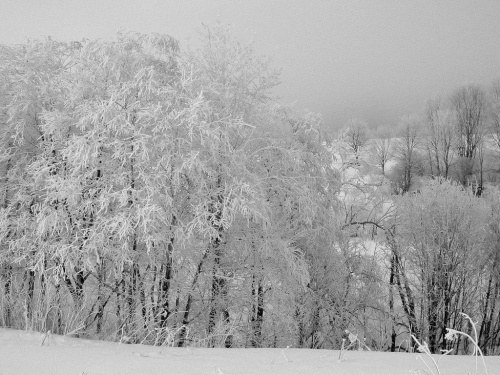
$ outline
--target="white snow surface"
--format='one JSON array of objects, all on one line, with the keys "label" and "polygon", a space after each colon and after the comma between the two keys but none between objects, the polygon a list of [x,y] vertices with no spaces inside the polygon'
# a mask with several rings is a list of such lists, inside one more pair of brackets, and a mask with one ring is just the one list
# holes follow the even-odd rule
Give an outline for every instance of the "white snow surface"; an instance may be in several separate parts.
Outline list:
[{"label": "white snow surface", "polygon": [[[339,352],[334,350],[284,349],[221,349],[157,347],[141,345],[129,345],[110,342],[89,340],[53,335],[46,338],[42,347],[43,333],[0,329],[0,375],[119,375],[210,375],[296,375],[393,375],[424,374],[425,365],[417,358],[418,354],[359,351],[347,351],[343,361],[338,362]],[[447,356],[441,358],[439,364],[442,375],[476,374],[474,357],[465,356]],[[500,375],[500,357],[486,357],[489,375]],[[480,359],[478,365],[478,374],[484,373]]]}]

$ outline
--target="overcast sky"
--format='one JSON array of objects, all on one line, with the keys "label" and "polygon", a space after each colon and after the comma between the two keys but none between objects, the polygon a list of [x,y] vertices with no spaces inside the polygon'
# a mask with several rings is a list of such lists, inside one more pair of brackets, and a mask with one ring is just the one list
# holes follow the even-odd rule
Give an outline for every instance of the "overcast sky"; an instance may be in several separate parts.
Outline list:
[{"label": "overcast sky", "polygon": [[183,44],[190,38],[195,41],[201,23],[213,23],[217,21],[234,25],[236,35],[243,40],[254,39],[258,53],[273,57],[275,67],[283,67],[282,84],[278,91],[284,103],[294,102],[297,110],[308,109],[322,114],[327,128],[342,125],[350,118],[363,118],[372,126],[396,124],[401,116],[420,111],[427,99],[439,94],[446,95],[462,84],[473,82],[487,85],[494,79],[500,78],[500,0],[139,0],[0,0],[0,43],[23,43],[26,39],[48,36],[61,40],[77,40],[85,37],[110,39],[117,30],[166,33],[176,38]]}]

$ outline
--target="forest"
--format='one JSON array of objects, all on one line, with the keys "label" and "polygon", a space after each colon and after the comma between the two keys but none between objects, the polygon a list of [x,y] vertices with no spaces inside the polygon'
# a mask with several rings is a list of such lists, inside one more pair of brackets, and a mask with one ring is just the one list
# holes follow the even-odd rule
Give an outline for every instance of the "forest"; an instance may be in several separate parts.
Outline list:
[{"label": "forest", "polygon": [[0,48],[0,326],[115,341],[155,345],[219,347],[281,347],[339,349],[347,335],[358,338],[358,344],[376,351],[413,351],[417,344],[412,336],[426,342],[434,354],[446,349],[458,354],[471,352],[470,342],[447,334],[447,327],[473,334],[474,328],[462,313],[474,318],[480,347],[486,355],[500,354],[500,80],[487,87],[470,84],[428,101],[422,111],[402,118],[397,128],[381,127],[374,129],[361,119],[352,119],[335,133],[323,125],[320,114],[295,112],[291,107],[278,104],[273,91],[280,82],[280,71],[272,66],[271,60],[257,55],[251,44],[237,42],[228,27],[216,26],[203,28],[199,47],[181,49],[179,43],[167,35],[120,33],[112,41],[86,40],[65,43],[48,38]]}]

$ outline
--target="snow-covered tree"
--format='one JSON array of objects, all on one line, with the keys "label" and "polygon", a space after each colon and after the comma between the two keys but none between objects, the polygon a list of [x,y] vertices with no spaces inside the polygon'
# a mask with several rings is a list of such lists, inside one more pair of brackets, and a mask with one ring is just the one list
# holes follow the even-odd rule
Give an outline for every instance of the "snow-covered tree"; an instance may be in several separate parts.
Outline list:
[{"label": "snow-covered tree", "polygon": [[[53,331],[63,332],[73,328],[103,334],[113,326],[117,336],[154,343],[166,338],[170,329],[176,332],[174,340],[179,346],[208,334],[208,344],[232,346],[234,332],[250,320],[254,345],[261,345],[264,324],[282,323],[286,316],[264,316],[265,302],[285,306],[294,302],[294,293],[308,282],[308,273],[302,241],[325,224],[318,217],[332,215],[338,180],[318,129],[320,118],[312,115],[297,117],[284,108],[274,108],[270,100],[273,88],[278,82],[278,72],[270,68],[269,61],[255,57],[251,46],[234,42],[229,29],[219,26],[205,28],[200,49],[181,52],[176,41],[164,35],[120,34],[112,41],[84,41],[68,44],[46,41],[18,47],[2,47],[2,125],[5,129],[2,147],[2,180],[3,202],[1,220],[2,264],[11,267],[21,265],[25,273],[28,314],[23,325],[40,330],[51,322]],[[58,306],[45,314],[33,315],[35,296],[47,306]],[[9,294],[18,277],[8,274],[5,291]],[[71,299],[71,309],[61,303]]]},{"label": "snow-covered tree", "polygon": [[430,181],[417,194],[401,196],[398,201],[395,231],[398,244],[397,264],[399,280],[397,284],[402,304],[412,328],[428,342],[431,351],[436,352],[440,349],[449,349],[445,336],[447,327],[460,327],[462,323],[461,311],[477,316],[477,294],[483,279],[480,271],[485,257],[488,234],[487,222],[488,210],[486,202],[477,198],[469,191],[464,190],[461,186],[442,179]]}]

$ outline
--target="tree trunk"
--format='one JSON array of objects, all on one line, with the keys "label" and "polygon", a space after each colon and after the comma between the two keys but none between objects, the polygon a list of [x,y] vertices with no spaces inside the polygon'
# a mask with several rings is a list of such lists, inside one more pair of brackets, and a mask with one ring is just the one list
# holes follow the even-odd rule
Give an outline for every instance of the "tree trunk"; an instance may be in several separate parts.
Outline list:
[{"label": "tree trunk", "polygon": [[172,267],[173,239],[172,237],[167,246],[166,255],[166,260],[165,264],[162,264],[160,268],[161,277],[160,282],[160,289],[159,298],[158,302],[160,306],[160,327],[163,328],[167,326],[167,321],[171,314],[169,303],[171,285],[172,277]]},{"label": "tree trunk", "polygon": [[84,284],[86,279],[88,275],[84,275],[84,271],[80,269],[80,270],[75,269],[75,274],[74,272],[73,278],[66,274],[64,278],[65,283],[73,299],[76,311],[78,311],[82,308],[84,295]]},{"label": "tree trunk", "polygon": [[262,347],[262,327],[264,311],[264,290],[261,279],[253,275],[252,282],[252,300],[253,304],[252,306],[251,325],[252,329],[251,346],[254,347]]},{"label": "tree trunk", "polygon": [[12,276],[12,267],[11,265],[7,265],[6,267],[5,265],[5,275],[4,292],[5,308],[4,323],[6,327],[10,327],[12,323],[11,320],[11,298]]},{"label": "tree trunk", "polygon": [[[410,329],[410,334],[416,335],[417,339],[420,334],[417,323],[415,311],[415,304],[412,292],[407,278],[402,267],[393,233],[389,230],[386,230],[387,238],[389,242],[396,269],[395,275],[396,283],[403,308],[408,320]],[[410,347],[413,345],[410,342]]]},{"label": "tree trunk", "polygon": [[97,270],[98,274],[98,292],[97,290],[98,296],[97,305],[96,328],[96,334],[99,334],[101,332],[103,320],[105,303],[104,299],[103,286],[105,282],[105,263],[102,258],[100,264]]},{"label": "tree trunk", "polygon": [[389,292],[389,310],[391,321],[391,342],[390,351],[395,353],[396,345],[396,327],[394,307],[394,296],[395,280],[396,266],[395,261],[395,257],[393,254],[391,257],[390,269]]},{"label": "tree trunk", "polygon": [[125,323],[126,323],[126,319],[122,317],[123,311],[124,309],[122,305],[126,290],[125,281],[123,277],[123,271],[122,273],[122,278],[115,281],[116,303],[117,330],[117,335],[121,336],[123,332],[121,332]]},{"label": "tree trunk", "polygon": [[31,325],[24,327],[27,329],[32,329],[31,323],[32,324],[34,296],[35,278],[35,272],[30,269],[25,272],[25,280],[27,284],[26,289],[27,287],[26,303],[25,301],[26,307],[26,316],[27,322],[25,322]]},{"label": "tree trunk", "polygon": [[186,344],[188,329],[189,322],[190,324],[189,318],[192,302],[192,293],[195,286],[196,285],[205,261],[208,255],[208,251],[205,251],[204,255],[198,264],[195,274],[192,281],[190,290],[189,290],[182,320],[182,327],[180,331],[178,347],[182,347]]},{"label": "tree trunk", "polygon": [[298,341],[297,345],[299,348],[303,348],[305,340],[305,331],[304,324],[301,312],[298,306],[297,306],[295,310],[295,316],[297,323],[297,327]]},{"label": "tree trunk", "polygon": [[428,295],[427,300],[428,300],[427,313],[428,334],[429,346],[431,353],[437,353],[438,317],[438,313],[439,302],[436,289],[435,274],[433,273],[430,277],[430,279],[427,291]]},{"label": "tree trunk", "polygon": [[[128,332],[135,334],[137,329],[137,320],[136,315],[138,304],[138,299],[140,284],[140,279],[141,277],[138,262],[133,262],[130,272],[128,289],[127,300],[128,311],[127,322]],[[132,339],[136,341],[137,337],[134,337]]]},{"label": "tree trunk", "polygon": [[[227,282],[220,265],[222,254],[222,245],[220,237],[217,238],[212,241],[212,251],[214,255],[214,262],[212,274],[211,296],[208,329],[208,334],[213,335],[214,334],[218,316],[222,315],[223,322],[226,326],[229,322],[229,313],[225,305],[225,299],[227,295]],[[212,336],[209,341],[209,346],[213,347],[215,343]],[[225,347],[230,347],[231,343],[227,338],[225,341]],[[218,228],[221,233],[223,228]]]},{"label": "tree trunk", "polygon": [[[208,324],[209,344],[210,348],[214,346],[214,340],[213,336],[218,316],[222,313],[223,322],[226,326],[229,322],[229,313],[226,307],[225,301],[227,294],[227,282],[224,271],[221,267],[221,262],[223,255],[223,241],[222,241],[224,229],[221,223],[222,219],[222,212],[224,204],[224,197],[221,192],[223,187],[222,177],[219,165],[217,179],[215,186],[217,194],[212,198],[213,200],[210,210],[213,217],[211,224],[216,234],[209,245],[209,253],[213,254],[213,264],[211,288],[211,294],[209,318]],[[225,346],[231,345],[226,338]]]}]

